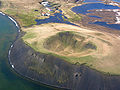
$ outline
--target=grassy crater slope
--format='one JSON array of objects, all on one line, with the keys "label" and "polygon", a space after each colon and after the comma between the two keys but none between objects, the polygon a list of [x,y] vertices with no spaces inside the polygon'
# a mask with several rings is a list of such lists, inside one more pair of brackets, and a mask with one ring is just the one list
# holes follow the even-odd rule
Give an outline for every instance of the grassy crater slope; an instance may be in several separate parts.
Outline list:
[{"label": "grassy crater slope", "polygon": [[23,32],[24,31],[27,33],[22,37],[24,41],[24,42],[37,51],[40,52],[53,55],[63,59],[73,64],[77,64],[77,65],[81,64],[85,64],[90,67],[103,72],[107,73],[116,74],[120,74],[120,66],[119,68],[120,60],[120,48],[119,50],[120,42],[120,38],[116,36],[105,32],[101,32],[93,30],[89,30],[84,28],[82,28],[75,26],[65,24],[49,23],[51,24],[43,24],[39,26],[35,26],[28,28],[23,28]]},{"label": "grassy crater slope", "polygon": [[80,35],[70,31],[67,31],[58,33],[57,34],[52,36],[46,40],[43,46],[45,47],[43,48],[45,48],[56,53],[58,53],[62,55],[69,56],[67,55],[71,56],[76,53],[80,53],[86,51],[90,50],[88,49],[92,49],[96,50],[96,46],[91,42],[90,41],[88,42],[83,42],[85,41],[85,37],[81,36]]}]

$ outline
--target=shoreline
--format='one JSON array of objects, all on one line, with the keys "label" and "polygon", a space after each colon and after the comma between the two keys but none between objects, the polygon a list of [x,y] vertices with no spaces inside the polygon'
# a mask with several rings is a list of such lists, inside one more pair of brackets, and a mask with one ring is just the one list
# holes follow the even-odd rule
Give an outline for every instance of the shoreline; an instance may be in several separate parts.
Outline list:
[{"label": "shoreline", "polygon": [[[76,85],[75,82],[77,83],[79,83],[79,85],[81,85],[82,87],[83,83],[83,82],[86,88],[86,83],[88,86],[90,83],[94,83],[95,85],[94,86],[96,85],[96,83],[97,83],[97,85],[101,85],[100,83],[101,83],[101,79],[100,78],[105,79],[106,82],[104,82],[105,84],[107,82],[110,80],[112,81],[112,80],[114,81],[113,79],[116,79],[117,78],[117,79],[120,79],[120,76],[115,75],[113,76],[114,75],[104,74],[100,72],[95,70],[95,69],[92,69],[88,67],[86,65],[80,65],[80,66],[72,65],[67,62],[65,62],[65,61],[60,59],[60,60],[56,60],[56,59],[51,60],[49,58],[44,60],[46,60],[46,63],[48,62],[48,63],[52,61],[55,62],[55,61],[60,61],[60,62],[62,61],[63,63],[66,63],[70,65],[70,67],[66,68],[68,69],[67,71],[70,69],[71,70],[72,69],[72,70],[74,70],[74,71],[72,71],[72,73],[71,76],[74,76],[75,81],[70,82],[68,84],[71,83],[72,84],[72,86],[71,85],[67,87],[67,88],[69,87],[70,88],[70,86],[73,87],[73,85],[77,88],[80,86],[76,87]],[[33,49],[32,49],[30,47],[24,44],[24,42],[22,42],[19,40],[15,44],[15,46],[16,48],[15,47],[13,52],[12,57],[14,55],[15,52],[14,52],[16,50],[17,47],[16,46],[21,45],[21,47],[23,47],[24,50],[26,50],[27,49],[26,53],[28,52],[29,49],[29,52],[31,52],[31,50],[32,50],[32,52],[36,53],[36,54],[40,54],[41,55],[40,53],[37,53],[35,51],[33,51]],[[21,69],[19,67],[22,63],[20,64],[19,61],[17,60],[18,62],[16,62],[17,61],[12,59],[12,62],[14,62],[14,63],[16,62],[16,66],[18,66],[18,67],[16,67],[17,68],[18,74],[20,72],[23,74],[24,77],[26,75],[30,76],[32,74],[32,71],[31,74],[30,73],[27,74],[27,72],[29,72],[28,70],[27,72],[24,73],[21,72]],[[39,83],[40,81],[47,82],[47,81],[46,81],[44,79],[39,81],[39,79],[37,79],[37,77],[34,77],[34,76],[36,76],[35,74],[33,75],[34,78],[32,79],[34,82],[37,79]],[[91,82],[88,81],[86,81],[86,79],[85,78],[88,78],[91,79]],[[97,82],[96,83],[93,82],[92,81],[94,81],[94,79],[96,80],[96,79],[98,79],[97,81],[98,81],[98,83]],[[51,86],[54,86],[54,84],[47,84]],[[31,56],[31,54],[29,55],[26,54],[27,56],[33,57],[33,56]],[[21,51],[20,52],[17,52],[17,54],[20,54]],[[78,75],[78,77],[75,77],[75,75]],[[17,49],[17,51],[19,51],[20,49]],[[97,90],[97,89],[92,89],[92,90]],[[24,68],[24,65],[21,67]],[[86,89],[82,89],[82,90],[86,90]],[[51,78],[48,79],[51,80]],[[77,81],[80,80],[80,82]],[[76,90],[79,90],[79,89],[76,89]],[[23,62],[25,59],[22,61]],[[49,59],[50,61],[48,62]],[[23,53],[24,55],[25,53]],[[17,58],[19,58],[18,56]],[[22,60],[24,57],[20,61]],[[57,65],[54,63],[55,65]],[[73,67],[74,69],[72,69]],[[46,79],[48,78],[46,77]],[[83,80],[82,82],[81,80]],[[73,84],[73,82],[75,83]],[[88,82],[89,84],[87,84]],[[59,86],[59,84],[57,86]],[[21,53],[22,56],[22,53]],[[36,55],[39,56],[39,55]],[[77,71],[80,70],[80,71]],[[100,79],[100,82],[99,79]],[[40,56],[42,58],[41,56]],[[47,57],[49,57],[47,56]],[[31,60],[29,59],[29,60]],[[59,68],[61,68],[59,67]],[[22,70],[24,72],[23,70]],[[86,75],[88,75],[86,76]],[[31,77],[33,77],[31,76]],[[41,78],[42,78],[43,76]],[[80,83],[82,83],[80,84]],[[15,61],[15,62],[14,61]],[[62,66],[63,66],[63,65]],[[71,68],[71,69],[70,69]],[[25,71],[26,71],[26,70]],[[45,78],[45,77],[44,77]],[[93,78],[94,77],[94,78]],[[84,80],[85,80],[85,81]],[[49,83],[49,82],[48,82]],[[102,82],[103,83],[103,82]],[[57,84],[57,83],[56,83]],[[63,86],[62,86],[63,87]]]},{"label": "shoreline", "polygon": [[[19,72],[18,73],[14,66],[13,66],[13,64],[11,63],[11,61],[10,61],[11,50],[13,49],[15,41],[18,39],[22,37],[19,37],[21,33],[21,32],[24,32],[21,30],[21,28],[18,22],[12,16],[5,14],[2,12],[2,13],[0,13],[1,14],[5,16],[8,16],[8,18],[16,25],[17,28],[19,28],[17,32],[18,34],[17,34],[16,39],[12,42],[12,44],[11,44],[8,52],[8,58],[9,60],[8,61],[9,61],[9,63],[15,72],[24,78],[24,77],[33,81],[35,81],[35,82],[41,83],[41,84],[45,84],[46,85],[55,87],[53,85],[50,85],[33,79],[34,78],[28,77],[21,74]],[[93,69],[93,70],[100,72],[101,74],[104,74],[104,72],[101,72],[97,70],[89,67],[90,69]],[[119,76],[119,75],[112,75],[110,74],[110,76]],[[89,27],[85,27],[85,28],[89,28]],[[57,87],[60,88],[60,87]],[[106,75],[106,73],[105,74]],[[109,75],[108,76],[109,76]],[[56,86],[55,86],[56,87]]]},{"label": "shoreline", "polygon": [[7,18],[8,18],[14,23],[18,30],[17,31],[17,35],[14,41],[12,41],[12,45],[11,43],[9,50],[8,51],[8,59],[9,63],[13,69],[13,67],[14,67],[10,61],[10,57],[11,51],[14,46],[14,43],[18,38],[20,34],[21,30],[21,28],[19,24],[13,17],[9,15],[4,13],[5,12],[0,11],[0,14],[4,15],[2,16],[7,16]]},{"label": "shoreline", "polygon": [[[17,31],[17,35],[15,39],[10,46],[9,50],[8,51],[8,62],[13,71],[22,78],[26,79],[27,81],[27,79],[32,82],[34,83],[38,83],[36,84],[41,85],[42,84],[44,86],[56,89],[58,88],[61,89],[66,89],[66,87],[62,87],[56,86],[49,84],[36,80],[33,79],[33,78],[26,76],[22,74],[17,71],[12,63],[10,58],[12,49],[13,49],[15,41],[20,38],[21,38],[20,34],[22,34],[20,33],[25,31],[22,31],[20,26],[18,22],[11,16],[4,13],[0,11],[0,14],[4,15],[2,16],[7,16],[7,18],[8,18],[15,24],[18,29]],[[19,38],[19,36],[20,36],[20,37]]]},{"label": "shoreline", "polygon": [[[18,33],[15,40],[14,40],[10,46],[8,53],[9,62],[12,68],[14,68],[14,65],[11,63],[10,58],[11,51],[14,46],[14,42],[18,39],[22,37],[19,37],[20,33],[25,31],[22,31],[20,26],[16,19],[15,19],[11,16],[6,14],[1,11],[0,10],[0,14],[4,15],[2,16],[7,16],[16,26],[18,29],[17,33]],[[93,29],[85,26],[84,26],[77,24],[82,28],[88,29],[89,28],[91,30]],[[108,72],[102,72],[100,71],[95,69],[88,66],[90,68],[102,73],[102,74],[106,74]],[[115,74],[111,74],[109,75],[116,76],[116,74]],[[100,30],[94,29],[93,32],[94,30],[98,31]],[[103,32],[105,31],[101,31],[99,32]],[[116,31],[118,31],[117,29]],[[109,33],[109,32],[108,31],[108,33]],[[117,76],[118,76],[118,75],[117,74]]]},{"label": "shoreline", "polygon": [[[15,40],[13,42],[10,46],[10,48],[8,52],[8,58],[9,56],[10,57],[11,51],[14,46],[14,42],[18,39],[19,39],[19,34],[20,36],[21,30],[23,33],[24,31],[22,31],[21,28],[17,20],[15,19],[13,19],[15,18],[9,15],[4,13],[5,12],[0,11],[0,14],[4,15],[2,16],[7,16],[16,26],[18,28],[18,32],[16,33],[18,33]],[[77,27],[78,25],[82,28],[88,29],[90,27],[83,26],[78,24]],[[15,66],[12,66],[11,62],[10,64],[12,68]],[[99,31],[100,30],[94,29],[95,30]],[[103,32],[105,31],[100,31]],[[117,29],[116,31],[118,31]],[[96,69],[95,68],[95,70],[96,70]],[[101,71],[101,73],[102,73],[102,72]],[[104,72],[103,71],[103,73],[104,73]],[[10,59],[10,58],[9,58],[9,59]]]}]

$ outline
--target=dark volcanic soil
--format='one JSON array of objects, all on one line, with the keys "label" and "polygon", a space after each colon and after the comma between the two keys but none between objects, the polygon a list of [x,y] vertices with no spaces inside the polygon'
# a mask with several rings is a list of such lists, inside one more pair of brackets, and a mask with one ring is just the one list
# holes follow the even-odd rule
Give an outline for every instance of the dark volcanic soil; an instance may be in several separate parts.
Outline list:
[{"label": "dark volcanic soil", "polygon": [[[40,82],[48,84],[52,86],[68,88],[74,90],[120,90],[120,76],[116,76],[104,75],[83,65],[79,66],[70,64],[71,63],[66,62],[63,60],[58,58],[51,55],[44,54],[36,52],[31,48],[24,43],[21,39],[18,39],[15,43],[11,53],[11,62],[15,67],[14,69],[20,74],[24,76]],[[33,68],[36,67],[37,69]],[[39,74],[38,72],[39,70]]]}]

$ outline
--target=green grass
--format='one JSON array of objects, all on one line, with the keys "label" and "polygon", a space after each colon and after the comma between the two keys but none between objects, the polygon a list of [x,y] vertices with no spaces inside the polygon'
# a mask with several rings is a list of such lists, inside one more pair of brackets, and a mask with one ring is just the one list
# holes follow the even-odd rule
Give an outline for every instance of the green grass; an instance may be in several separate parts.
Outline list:
[{"label": "green grass", "polygon": [[[76,64],[77,62],[77,65],[84,64],[87,64],[85,65],[90,66],[95,59],[96,61],[96,59],[89,55],[88,56],[78,57],[60,57],[62,58],[69,62],[73,64]],[[79,63],[80,64],[78,64],[78,63]]]},{"label": "green grass", "polygon": [[62,8],[62,9],[65,13],[65,15],[71,16],[66,18],[68,19],[65,19],[63,16],[63,19],[64,21],[75,22],[81,21],[82,17],[83,16],[79,16],[81,15],[79,14],[74,13],[71,9],[71,7],[67,8]]},{"label": "green grass", "polygon": [[26,32],[28,33],[24,35],[23,39],[27,39],[36,37],[36,33]]},{"label": "green grass", "polygon": [[34,20],[36,19],[34,16],[25,14],[18,14],[17,16],[19,17],[22,22],[23,22],[24,26],[27,26],[25,27],[29,26],[37,24],[38,23]]},{"label": "green grass", "polygon": [[[19,12],[15,10],[9,9],[8,8],[5,12],[5,13],[16,17],[21,21],[23,25],[21,26],[27,27],[32,25],[36,25],[34,24],[38,23],[34,20],[38,18],[35,17],[35,13],[26,13],[25,11],[21,11]],[[38,14],[37,11],[36,13]]]},{"label": "green grass", "polygon": [[81,21],[81,16],[77,15],[73,15],[75,16],[72,16],[72,18],[68,18],[68,20],[72,22]]},{"label": "green grass", "polygon": [[55,56],[56,57],[60,58],[70,63],[75,64],[77,63],[77,65],[86,64],[87,66],[91,66],[96,59],[97,58],[92,57],[91,55],[79,57],[73,57],[65,56],[61,56],[57,54],[49,52],[46,53],[46,54]]},{"label": "green grass", "polygon": [[42,48],[40,52],[38,49],[39,48],[35,48],[37,47],[32,44],[28,44],[30,43],[24,42],[31,47],[36,51],[46,54],[55,56],[56,57],[60,58],[72,64],[76,64],[77,62],[77,65],[84,64],[88,65],[86,66],[91,66],[91,64],[97,59],[89,55],[88,56],[78,57],[72,57],[64,56],[53,53],[52,53],[48,51],[44,51]]},{"label": "green grass", "polygon": [[[104,61],[106,60],[110,61],[111,57],[112,56],[106,55],[105,57],[101,55],[103,54],[101,52],[99,55],[99,47],[97,47],[95,41],[93,41],[89,39],[84,35],[84,32],[82,35],[82,32],[75,32],[75,30],[67,31],[59,31],[58,33],[58,29],[56,33],[55,32],[52,25],[48,24],[49,32],[47,29],[43,31],[41,30],[43,29],[42,27],[48,27],[45,25],[42,26],[41,24],[41,29],[36,27],[36,29],[31,28],[27,30],[25,30],[27,35],[24,36],[25,43],[35,50],[35,51],[49,55],[56,56],[54,57],[60,58],[60,59],[72,64],[76,65],[80,65],[84,64],[89,67],[93,69],[95,69],[101,72],[113,74],[115,74],[119,73],[118,70],[120,70],[119,66],[115,64],[115,66],[114,67],[108,66],[107,67],[107,63],[103,63],[108,61]],[[108,40],[99,40],[102,39],[97,37],[96,39],[98,40],[98,38],[101,46],[102,42],[104,44],[110,44]],[[60,76],[60,80],[58,80],[59,83],[63,83],[63,81]],[[54,74],[48,71],[50,70],[45,69],[45,71],[50,73],[50,75],[52,75]],[[45,47],[45,42],[48,40],[47,44],[48,46],[48,48]],[[39,36],[35,36],[36,37],[35,41],[34,38],[34,33]],[[36,65],[35,68],[31,67],[31,69],[34,69],[38,67]],[[42,36],[49,35],[43,38],[39,38],[42,37]],[[74,47],[71,47],[75,45],[73,44],[78,44]],[[38,73],[44,73],[44,71],[42,71]],[[50,32],[54,34],[50,35],[49,34]],[[81,48],[83,48],[83,50],[81,53]],[[80,51],[75,51],[78,50],[78,47]],[[58,46],[61,45],[60,47],[56,47],[57,46]],[[74,41],[77,40],[78,40],[78,42]],[[114,61],[111,62],[114,64]],[[40,71],[39,69],[36,71]],[[94,35],[92,34],[94,37],[95,33]],[[51,29],[49,28],[52,27]],[[40,31],[35,31],[38,30]],[[74,36],[75,33],[75,38]],[[87,38],[87,40],[85,39]],[[58,50],[56,49],[58,48]],[[65,54],[64,52],[65,50]],[[29,33],[30,32],[32,33]],[[38,34],[39,32],[39,35]],[[27,43],[28,42],[30,43]],[[60,49],[62,50],[59,50]],[[113,58],[114,60],[114,57]],[[107,58],[109,59],[106,59]]]},{"label": "green grass", "polygon": [[71,15],[71,18],[67,18],[67,20],[63,15],[62,17],[64,21],[68,21],[73,22],[81,21],[81,16],[76,14],[72,14],[74,15]]},{"label": "green grass", "polygon": [[10,9],[6,9],[8,10],[5,10],[5,14],[6,13],[10,15],[16,15],[17,13],[17,12]]},{"label": "green grass", "polygon": [[[61,49],[61,50],[67,48],[67,47],[71,47],[72,50],[76,52],[79,52],[84,51],[90,49],[96,50],[97,46],[96,48],[96,45],[91,42],[85,43],[84,44],[85,37],[79,35],[73,31],[65,31],[63,32],[58,33],[54,36],[50,37],[49,38],[44,41],[46,41],[44,45],[46,49],[47,48],[50,49],[51,47],[51,50],[54,50],[56,47],[57,46],[56,43],[60,44],[61,46],[58,47],[60,48],[57,48],[58,53],[60,51],[58,49],[62,48]],[[67,51],[63,54],[66,54],[70,52],[68,51],[67,53]],[[78,38],[82,41],[77,40],[75,39]]]},{"label": "green grass", "polygon": [[[70,57],[66,56],[58,55],[54,53],[51,53],[49,50],[45,49],[45,46],[44,48],[42,43],[41,45],[37,42],[37,41],[30,44],[26,42],[25,43],[31,47],[36,51],[43,53],[44,53],[58,57],[69,62],[73,64],[77,63],[77,62],[81,64],[85,63],[89,63],[95,60],[92,56],[77,57],[72,57],[68,56]],[[53,35],[52,38],[47,38],[44,40],[48,42],[46,42],[47,45],[51,45],[52,40],[53,41],[55,41],[56,38],[59,38],[59,36],[63,35],[61,36],[63,37],[60,37],[62,39],[63,47],[66,47],[70,45],[75,44],[71,42],[70,44],[69,40],[71,40],[72,36],[72,34],[73,36],[75,32],[73,31],[63,31],[65,32],[61,32],[57,33],[54,37]],[[27,32],[27,33],[23,38],[22,36],[23,40],[25,40],[31,38],[33,38],[37,36],[35,34],[31,32]],[[89,44],[95,47],[95,50],[97,48],[92,42],[88,42]],[[86,50],[90,48],[88,47],[84,47],[84,44],[82,49]],[[86,39],[83,37],[78,37],[82,39],[81,43]],[[69,36],[71,37],[66,36],[65,38],[66,33],[67,34],[71,35]],[[76,46],[76,50],[77,48],[78,47],[79,49],[80,46]],[[66,37],[68,39],[66,42]],[[56,37],[57,35],[58,37]]]}]

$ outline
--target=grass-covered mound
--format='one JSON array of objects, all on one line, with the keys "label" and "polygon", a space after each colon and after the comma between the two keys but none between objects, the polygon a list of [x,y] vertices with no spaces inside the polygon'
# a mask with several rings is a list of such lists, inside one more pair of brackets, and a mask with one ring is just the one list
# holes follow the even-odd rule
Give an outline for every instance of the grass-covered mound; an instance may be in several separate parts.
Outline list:
[{"label": "grass-covered mound", "polygon": [[35,51],[56,56],[70,63],[78,65],[82,64],[86,64],[86,65],[103,72],[108,72],[114,74],[120,74],[120,68],[118,64],[120,64],[120,48],[119,50],[120,41],[119,37],[115,36],[115,35],[104,32],[105,33],[93,30],[89,30],[84,28],[82,28],[75,26],[64,24],[54,24],[50,23],[48,24],[43,24],[39,26],[35,26],[28,28],[23,28],[23,30],[27,33],[22,37],[24,41],[24,42],[35,50]]},{"label": "grass-covered mound", "polygon": [[80,53],[84,51],[86,51],[90,49],[96,50],[97,48],[92,42],[88,41],[89,42],[83,42],[85,41],[85,37],[81,36],[78,34],[74,32],[66,31],[67,32],[62,32],[55,34],[57,35],[52,36],[46,40],[44,44],[44,48],[45,48],[51,51],[64,55],[68,55],[76,53]]}]

